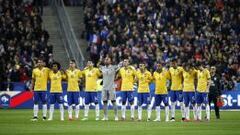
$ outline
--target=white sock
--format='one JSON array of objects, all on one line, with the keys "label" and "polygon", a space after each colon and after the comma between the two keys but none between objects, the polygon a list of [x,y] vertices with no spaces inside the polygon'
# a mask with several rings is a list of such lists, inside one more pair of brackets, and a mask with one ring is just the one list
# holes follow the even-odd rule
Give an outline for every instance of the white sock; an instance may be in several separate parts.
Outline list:
[{"label": "white sock", "polygon": [[108,104],[106,103],[104,103],[103,108],[104,114],[104,118],[108,118]]},{"label": "white sock", "polygon": [[122,111],[122,118],[126,118],[125,114],[126,110],[126,105],[122,105],[121,109]]},{"label": "white sock", "polygon": [[88,117],[89,107],[89,105],[85,105],[84,116],[84,117]]},{"label": "white sock", "polygon": [[34,104],[33,108],[34,116],[34,117],[38,117],[38,113],[39,109],[38,104]]},{"label": "white sock", "polygon": [[182,118],[186,118],[185,117],[184,104],[183,102],[180,102],[180,108],[182,116]]},{"label": "white sock", "polygon": [[73,108],[71,104],[69,107],[68,105],[68,109],[69,119],[72,119],[72,112]]},{"label": "white sock", "polygon": [[118,118],[118,108],[116,103],[117,102],[113,103],[114,114],[115,118]]},{"label": "white sock", "polygon": [[131,118],[134,118],[134,114],[135,106],[133,105],[131,105]]},{"label": "white sock", "polygon": [[80,105],[76,105],[75,108],[75,118],[78,119],[79,117],[79,115]]},{"label": "white sock", "polygon": [[171,117],[174,118],[175,118],[175,110],[176,102],[172,102],[171,105]]},{"label": "white sock", "polygon": [[59,104],[60,116],[61,120],[64,120],[64,109],[63,104]]},{"label": "white sock", "polygon": [[194,120],[197,120],[197,105],[195,105],[197,104],[193,105],[193,110]]},{"label": "white sock", "polygon": [[152,119],[151,118],[152,107],[149,105],[147,109],[147,111],[148,119]]},{"label": "white sock", "polygon": [[210,107],[208,103],[206,106],[206,111],[207,119],[210,120]]},{"label": "white sock", "polygon": [[43,110],[42,108],[43,113],[43,117],[46,117],[47,115],[47,104],[43,104]]},{"label": "white sock", "polygon": [[188,121],[190,118],[189,112],[190,114],[189,110],[190,112],[189,107],[190,106],[186,107],[185,105],[185,117]]},{"label": "white sock", "polygon": [[169,106],[165,106],[165,120],[168,121],[169,121]]},{"label": "white sock", "polygon": [[156,119],[161,120],[161,113],[160,115],[161,110],[160,106],[156,106]]},{"label": "white sock", "polygon": [[99,118],[100,113],[100,109],[99,104],[96,104],[95,108],[96,114],[96,118]]},{"label": "white sock", "polygon": [[138,119],[141,120],[142,118],[142,106],[138,106]]},{"label": "white sock", "polygon": [[202,116],[201,115],[202,108],[201,110],[202,106],[201,105],[199,106],[197,106],[197,119],[200,120],[201,120]]},{"label": "white sock", "polygon": [[199,112],[199,114],[198,114],[200,118],[199,120],[202,120],[202,106],[198,109],[200,109]]},{"label": "white sock", "polygon": [[53,119],[54,108],[54,104],[50,104],[49,115],[49,119]]}]

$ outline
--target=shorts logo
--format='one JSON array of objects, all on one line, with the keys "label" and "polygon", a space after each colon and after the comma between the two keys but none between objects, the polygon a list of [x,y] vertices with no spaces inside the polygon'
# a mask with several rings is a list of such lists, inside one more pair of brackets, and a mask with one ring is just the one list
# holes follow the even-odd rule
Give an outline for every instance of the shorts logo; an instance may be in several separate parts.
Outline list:
[{"label": "shorts logo", "polygon": [[182,94],[179,94],[179,98],[181,99],[183,97]]},{"label": "shorts logo", "polygon": [[149,102],[150,101],[150,97],[147,97],[147,101]]},{"label": "shorts logo", "polygon": [[94,97],[94,100],[97,101],[99,99],[96,97]]},{"label": "shorts logo", "polygon": [[64,97],[60,96],[60,100],[63,100],[63,98]]}]

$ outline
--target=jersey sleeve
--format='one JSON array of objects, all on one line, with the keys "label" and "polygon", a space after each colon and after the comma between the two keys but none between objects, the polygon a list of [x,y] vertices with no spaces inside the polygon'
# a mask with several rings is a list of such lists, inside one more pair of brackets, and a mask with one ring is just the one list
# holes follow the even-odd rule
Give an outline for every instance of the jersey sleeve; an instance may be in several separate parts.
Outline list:
[{"label": "jersey sleeve", "polygon": [[52,71],[48,68],[46,68],[47,75],[48,74],[50,73],[48,72]]},{"label": "jersey sleeve", "polygon": [[50,74],[50,73],[52,70],[48,68],[46,68],[46,73],[48,79]]},{"label": "jersey sleeve", "polygon": [[119,72],[117,74],[118,77],[122,77],[122,71],[123,73],[122,68],[120,68]]},{"label": "jersey sleeve", "polygon": [[101,66],[100,64],[98,68],[102,73],[103,68],[102,64]]},{"label": "jersey sleeve", "polygon": [[96,68],[98,78],[99,76],[100,78],[101,74],[100,69]]},{"label": "jersey sleeve", "polygon": [[78,78],[82,78],[83,76],[83,71],[79,70],[78,71]]},{"label": "jersey sleeve", "polygon": [[198,74],[198,70],[194,69],[193,72],[194,78],[197,78]]},{"label": "jersey sleeve", "polygon": [[49,71],[47,75],[49,75],[47,77],[50,81],[51,79],[51,77],[52,71]]},{"label": "jersey sleeve", "polygon": [[62,79],[66,79],[67,77],[67,75],[63,73],[61,73],[62,77]]},{"label": "jersey sleeve", "polygon": [[170,80],[171,78],[170,71],[168,69],[165,74],[167,79]]},{"label": "jersey sleeve", "polygon": [[156,80],[156,72],[154,72],[153,75],[153,79]]},{"label": "jersey sleeve", "polygon": [[139,79],[139,72],[137,70],[135,73],[136,78]]},{"label": "jersey sleeve", "polygon": [[153,78],[152,74],[150,73],[152,72],[148,72],[148,81],[151,82]]},{"label": "jersey sleeve", "polygon": [[32,74],[32,79],[35,79],[36,75],[35,77],[35,69],[33,69]]},{"label": "jersey sleeve", "polygon": [[117,64],[119,65],[114,65],[114,70],[116,71],[120,70],[121,66],[121,63]]},{"label": "jersey sleeve", "polygon": [[85,77],[86,75],[86,70],[85,68],[82,72],[82,77]]},{"label": "jersey sleeve", "polygon": [[211,79],[211,75],[209,71],[210,70],[206,70],[207,79],[209,79],[207,80]]}]

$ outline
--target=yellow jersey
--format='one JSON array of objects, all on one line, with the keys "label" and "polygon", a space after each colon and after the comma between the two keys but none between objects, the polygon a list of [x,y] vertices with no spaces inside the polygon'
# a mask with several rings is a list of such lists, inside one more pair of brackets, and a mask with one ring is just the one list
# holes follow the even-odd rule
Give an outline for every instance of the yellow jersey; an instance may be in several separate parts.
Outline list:
[{"label": "yellow jersey", "polygon": [[155,81],[155,94],[166,94],[168,93],[167,88],[167,80],[171,79],[170,78],[170,74],[169,71],[164,69],[161,73],[160,73],[156,71],[153,73],[153,77]]},{"label": "yellow jersey", "polygon": [[169,69],[169,72],[171,76],[171,90],[173,91],[177,91],[182,90],[183,84],[182,86],[183,78],[182,74],[183,72],[183,68],[178,66],[176,69],[172,67]]},{"label": "yellow jersey", "polygon": [[67,86],[67,91],[72,92],[78,92],[79,90],[79,80],[81,79],[82,75],[82,74],[81,70],[77,69],[71,70],[72,69],[67,69],[66,72],[68,87]]},{"label": "yellow jersey", "polygon": [[197,91],[200,92],[208,92],[208,82],[211,78],[210,73],[208,69],[204,69],[203,71],[197,70],[197,81],[198,79],[197,87]]},{"label": "yellow jersey", "polygon": [[103,80],[102,79],[98,79],[97,84],[97,91],[102,91],[103,86],[102,83]]},{"label": "yellow jersey", "polygon": [[59,71],[56,73],[55,73],[52,71],[51,70],[49,74],[50,86],[50,93],[62,93],[62,79],[64,79],[67,77]]},{"label": "yellow jersey", "polygon": [[47,91],[47,84],[48,80],[49,68],[43,67],[41,70],[38,68],[33,69],[32,76],[33,79],[35,80],[34,85],[34,91]]},{"label": "yellow jersey", "polygon": [[83,75],[85,78],[85,91],[90,92],[96,92],[97,90],[97,83],[98,79],[101,75],[101,73],[99,69],[94,67],[95,68],[85,68],[83,71]]},{"label": "yellow jersey", "polygon": [[136,76],[138,80],[138,93],[148,93],[150,92],[149,88],[149,84],[152,80],[152,76],[150,72],[147,70],[146,70],[142,73],[139,69],[136,74]]},{"label": "yellow jersey", "polygon": [[120,76],[122,81],[121,84],[121,91],[133,91],[133,90],[135,75],[136,74],[135,71],[134,67],[129,66],[126,68],[124,67],[120,68],[119,72],[119,76]]},{"label": "yellow jersey", "polygon": [[195,84],[196,70],[191,70],[187,71],[183,70],[183,81],[184,79],[183,84],[183,91],[186,92],[194,92],[195,90]]}]

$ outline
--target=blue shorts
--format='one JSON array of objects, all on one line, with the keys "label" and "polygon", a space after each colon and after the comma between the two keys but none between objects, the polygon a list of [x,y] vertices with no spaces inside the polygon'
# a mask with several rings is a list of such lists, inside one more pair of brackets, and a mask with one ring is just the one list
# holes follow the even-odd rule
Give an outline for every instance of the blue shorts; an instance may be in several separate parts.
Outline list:
[{"label": "blue shorts", "polygon": [[34,104],[39,104],[37,103],[42,102],[42,104],[46,104],[47,102],[47,92],[45,91],[34,91],[34,95],[33,98]]},{"label": "blue shorts", "polygon": [[50,93],[50,104],[55,104],[57,101],[58,104],[62,104],[63,102],[63,97],[62,93]]},{"label": "blue shorts", "polygon": [[195,104],[195,92],[183,92],[183,98],[185,106],[188,107],[190,102],[192,105]]},{"label": "blue shorts", "polygon": [[98,101],[97,92],[85,92],[85,104],[93,103],[98,104]]},{"label": "blue shorts", "polygon": [[196,95],[196,103],[199,104],[203,104],[201,103],[208,104],[208,94],[207,93],[203,93],[197,92]]},{"label": "blue shorts", "polygon": [[166,94],[156,94],[155,97],[155,104],[156,106],[160,106],[161,102],[163,102],[165,106],[168,106],[169,105],[168,100],[168,95]]},{"label": "blue shorts", "polygon": [[129,103],[133,103],[134,100],[133,91],[122,91],[121,94],[123,104],[124,102],[125,104],[128,99]]},{"label": "blue shorts", "polygon": [[169,93],[169,97],[170,95],[171,102],[176,102],[177,101],[182,102],[183,100],[182,90],[180,91],[176,91],[170,90]]},{"label": "blue shorts", "polygon": [[72,105],[73,104],[78,105],[79,103],[79,97],[80,93],[78,92],[69,92],[68,91],[67,96],[68,105]]},{"label": "blue shorts", "polygon": [[148,104],[146,105],[150,104],[150,94],[148,93],[138,93],[138,99],[137,97],[138,101],[138,106],[142,106],[144,104]]}]

